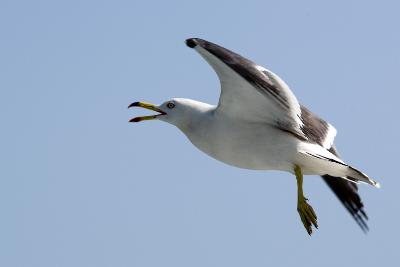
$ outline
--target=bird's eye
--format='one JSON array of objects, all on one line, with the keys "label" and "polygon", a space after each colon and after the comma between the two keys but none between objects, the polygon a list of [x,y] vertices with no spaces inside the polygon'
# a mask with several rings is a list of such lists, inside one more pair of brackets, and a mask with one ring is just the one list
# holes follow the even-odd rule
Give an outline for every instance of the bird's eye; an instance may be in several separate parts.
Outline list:
[{"label": "bird's eye", "polygon": [[168,103],[167,104],[167,108],[172,109],[175,107],[175,104],[171,102],[170,102]]}]

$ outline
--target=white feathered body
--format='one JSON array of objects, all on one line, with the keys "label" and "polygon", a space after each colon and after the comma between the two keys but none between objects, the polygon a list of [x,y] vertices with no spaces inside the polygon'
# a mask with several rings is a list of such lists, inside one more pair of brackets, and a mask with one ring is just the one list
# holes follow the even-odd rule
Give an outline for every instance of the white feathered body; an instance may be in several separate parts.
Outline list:
[{"label": "white feathered body", "polygon": [[[224,114],[215,109],[215,107],[204,104],[204,108],[196,114],[192,114],[190,123],[180,128],[194,145],[203,152],[216,159],[227,164],[241,168],[259,170],[277,170],[291,172],[292,174],[295,165],[302,167],[303,173],[308,174],[322,175],[333,172],[325,169],[331,164],[325,164],[320,160],[315,160],[311,157],[307,156],[300,152],[310,151],[331,157],[337,158],[329,152],[318,145],[313,144],[299,140],[292,134],[281,130],[266,123],[252,122],[241,121]],[[343,177],[343,173],[335,173],[338,174]]]},{"label": "white feathered body", "polygon": [[299,166],[304,174],[329,175],[355,181],[361,181],[378,185],[364,174],[346,164],[336,156],[328,151],[332,146],[336,131],[333,126],[324,121],[304,107],[300,105],[295,96],[286,83],[278,76],[272,72],[231,51],[205,40],[194,38],[187,41],[188,46],[195,49],[214,69],[221,83],[221,94],[218,106],[214,106],[189,99],[174,99],[174,110],[164,110],[165,115],[158,118],[175,125],[183,131],[194,145],[202,151],[219,161],[242,168],[260,170],[279,170],[293,173],[295,166]]}]

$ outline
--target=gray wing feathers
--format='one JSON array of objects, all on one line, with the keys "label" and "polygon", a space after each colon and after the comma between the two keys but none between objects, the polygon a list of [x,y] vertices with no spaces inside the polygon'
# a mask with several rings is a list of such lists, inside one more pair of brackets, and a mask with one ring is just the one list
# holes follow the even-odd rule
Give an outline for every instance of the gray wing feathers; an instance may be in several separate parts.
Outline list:
[{"label": "gray wing feathers", "polygon": [[241,111],[239,115],[244,116],[243,111],[247,112],[251,118],[257,118],[261,121],[273,124],[302,138],[306,139],[301,129],[303,123],[300,117],[300,106],[296,98],[287,85],[277,75],[247,59],[227,49],[210,42],[196,38],[186,40],[188,46],[195,49],[213,68],[217,74],[221,82],[221,95],[218,108],[221,109],[229,110],[231,114],[237,109],[244,107],[248,108]]},{"label": "gray wing feathers", "polygon": [[[339,157],[333,145],[336,132],[334,127],[314,114],[305,107],[300,105],[295,97],[288,87],[278,76],[247,59],[227,49],[207,41],[196,38],[192,38],[185,41],[190,48],[201,47],[198,51],[209,63],[214,69],[219,77],[222,87],[246,87],[242,84],[238,85],[229,76],[227,69],[231,70],[268,99],[276,104],[276,109],[281,109],[289,118],[276,119],[276,125],[282,129],[311,142],[316,143],[327,149],[333,154]],[[364,210],[364,206],[358,192],[358,188],[355,183],[327,175],[323,175],[323,179],[356,221],[363,231],[368,231],[368,226],[366,222],[368,218]],[[226,97],[227,105],[231,105],[237,101],[241,101],[233,98]],[[223,91],[221,94],[220,105],[224,104]],[[224,67],[217,67],[221,62]]]},{"label": "gray wing feathers", "polygon": [[309,140],[314,142],[318,144],[327,149],[331,149],[336,133],[336,129],[331,125],[325,121],[314,114],[305,107],[301,105],[301,118],[303,122],[302,131]]},{"label": "gray wing feathers", "polygon": [[[211,42],[197,38],[192,38],[185,41],[190,48],[195,48],[212,67],[216,72],[221,82],[221,95],[219,107],[226,109],[232,109],[232,106],[243,106],[243,104],[256,106],[251,111],[252,113],[283,130],[292,133],[301,139],[315,142],[329,150],[333,142],[336,132],[335,128],[331,125],[315,115],[305,107],[300,105],[292,92],[288,86],[279,76],[232,51]],[[259,94],[249,92],[256,90]],[[263,115],[258,113],[263,111]],[[246,91],[250,87],[252,88]]]}]

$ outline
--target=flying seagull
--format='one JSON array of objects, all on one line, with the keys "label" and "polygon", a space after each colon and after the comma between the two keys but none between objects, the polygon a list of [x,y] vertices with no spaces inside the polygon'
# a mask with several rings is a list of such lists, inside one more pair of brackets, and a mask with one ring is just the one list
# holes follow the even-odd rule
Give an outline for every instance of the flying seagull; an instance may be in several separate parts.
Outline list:
[{"label": "flying seagull", "polygon": [[364,231],[368,231],[367,218],[362,202],[357,192],[357,183],[366,183],[379,188],[378,183],[371,179],[367,175],[344,162],[338,155],[334,146],[335,128],[300,104],[293,93],[282,79],[269,70],[229,50],[211,42],[197,38],[186,39],[186,45],[195,50],[209,63],[218,76],[221,84],[221,92],[218,106],[212,105],[189,99],[175,98],[158,105],[141,102],[134,102],[128,107],[141,107],[159,113],[155,115],[132,118],[130,122],[158,119],[174,125],[180,129],[197,148],[212,157],[227,164],[246,169],[263,170],[279,170],[294,174],[297,180],[297,210],[308,234],[312,235],[312,226],[318,228],[317,217],[303,193],[303,175],[320,175],[336,195]]}]

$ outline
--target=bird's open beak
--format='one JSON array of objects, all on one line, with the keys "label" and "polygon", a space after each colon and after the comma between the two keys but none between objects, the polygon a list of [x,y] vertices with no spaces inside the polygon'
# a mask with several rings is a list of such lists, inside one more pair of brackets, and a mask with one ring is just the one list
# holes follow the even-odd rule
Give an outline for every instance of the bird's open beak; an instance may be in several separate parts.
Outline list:
[{"label": "bird's open beak", "polygon": [[139,122],[145,120],[151,120],[155,119],[159,116],[168,114],[156,107],[156,105],[143,102],[134,102],[128,106],[128,108],[135,107],[141,107],[150,110],[155,111],[161,113],[156,115],[137,117],[133,118],[128,122]]}]

